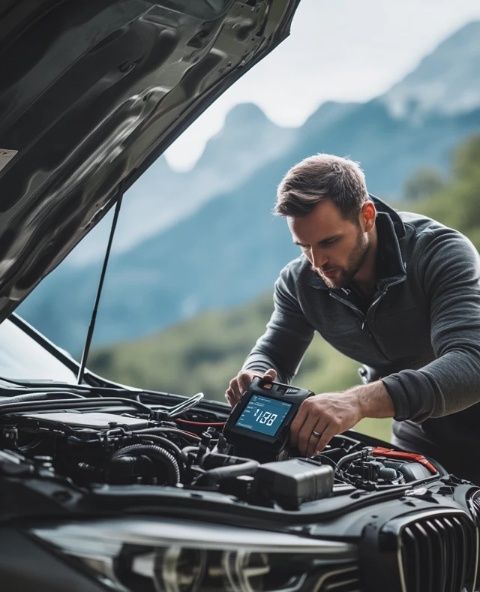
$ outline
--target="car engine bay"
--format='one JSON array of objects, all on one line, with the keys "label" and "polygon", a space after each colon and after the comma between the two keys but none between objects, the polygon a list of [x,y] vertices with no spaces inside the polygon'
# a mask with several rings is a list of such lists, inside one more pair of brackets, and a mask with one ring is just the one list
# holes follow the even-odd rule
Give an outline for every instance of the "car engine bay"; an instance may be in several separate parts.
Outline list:
[{"label": "car engine bay", "polygon": [[236,455],[235,449],[222,432],[227,415],[220,411],[204,410],[199,405],[201,397],[195,396],[169,408],[120,397],[82,398],[71,393],[69,398],[36,400],[34,395],[22,395],[0,405],[0,442],[5,454],[14,455],[20,463],[25,463],[32,467],[42,466],[80,486],[96,484],[129,485],[154,485],[226,493],[250,504],[296,510],[303,503],[356,490],[379,491],[431,481],[444,475],[443,469],[422,456],[377,446],[368,446],[351,435],[337,435],[322,453],[313,458],[303,458],[288,448],[262,464],[256,457],[254,448],[250,457]]},{"label": "car engine bay", "polygon": [[[26,535],[57,553],[70,554],[82,570],[90,553],[92,531],[110,548],[108,531],[124,527],[125,532],[115,534],[114,555],[124,559],[107,570],[110,577],[125,584],[119,565],[129,565],[133,571],[144,556],[157,557],[149,583],[162,572],[165,581],[176,578],[183,569],[183,553],[192,553],[187,536],[175,564],[156,548],[128,539],[127,529],[155,528],[158,533],[174,528],[164,539],[178,551],[178,529],[183,523],[189,533],[199,529],[200,538],[210,541],[211,551],[203,551],[205,564],[201,571],[210,589],[240,590],[225,583],[225,560],[234,556],[266,561],[272,578],[292,578],[292,565],[278,550],[267,555],[224,549],[211,533],[233,533],[259,541],[259,536],[297,536],[303,543],[344,545],[346,555],[334,563],[321,563],[321,580],[341,591],[384,590],[404,578],[409,592],[424,592],[437,582],[448,584],[447,591],[477,590],[480,513],[480,488],[449,474],[432,459],[393,448],[364,434],[349,432],[336,436],[318,456],[305,458],[289,447],[271,449],[270,459],[253,434],[248,456],[243,439],[240,457],[237,441],[225,426],[236,414],[222,404],[204,400],[201,393],[190,397],[124,389],[118,386],[56,385],[43,388],[25,385],[0,401],[0,516],[5,529],[12,523],[29,525]],[[275,419],[264,413],[255,418],[266,432]],[[434,567],[443,556],[445,571],[434,577],[424,566]],[[240,577],[243,568],[237,563],[226,571]],[[296,577],[299,582],[306,574],[303,557]],[[152,585],[143,583],[139,589],[153,590]]]}]

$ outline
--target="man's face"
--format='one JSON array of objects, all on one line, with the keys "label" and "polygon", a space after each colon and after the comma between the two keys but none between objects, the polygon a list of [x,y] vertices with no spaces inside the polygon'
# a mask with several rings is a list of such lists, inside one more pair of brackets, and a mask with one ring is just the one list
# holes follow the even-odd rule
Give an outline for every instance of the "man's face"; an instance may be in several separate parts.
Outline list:
[{"label": "man's face", "polygon": [[362,213],[358,217],[358,221],[349,220],[344,218],[339,210],[330,200],[326,199],[318,204],[311,213],[303,217],[288,217],[287,221],[294,243],[300,246],[302,250],[311,263],[313,269],[321,278],[329,288],[341,288],[349,285],[362,267],[370,248],[369,236],[366,231]]}]

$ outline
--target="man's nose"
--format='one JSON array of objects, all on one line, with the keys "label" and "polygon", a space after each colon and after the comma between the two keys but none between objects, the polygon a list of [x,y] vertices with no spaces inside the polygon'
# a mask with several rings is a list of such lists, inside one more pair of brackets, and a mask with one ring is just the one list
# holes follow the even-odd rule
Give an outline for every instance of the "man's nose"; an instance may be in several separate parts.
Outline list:
[{"label": "man's nose", "polygon": [[322,268],[325,264],[327,259],[325,255],[322,251],[323,250],[316,248],[318,249],[311,248],[310,251],[310,258],[312,263],[315,268]]}]

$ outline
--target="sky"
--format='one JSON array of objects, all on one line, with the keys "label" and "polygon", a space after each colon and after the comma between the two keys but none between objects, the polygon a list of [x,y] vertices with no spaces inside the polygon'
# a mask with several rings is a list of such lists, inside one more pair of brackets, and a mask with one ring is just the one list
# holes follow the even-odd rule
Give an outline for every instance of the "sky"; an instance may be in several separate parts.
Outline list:
[{"label": "sky", "polygon": [[257,103],[276,124],[286,126],[299,126],[325,100],[348,101],[365,101],[383,93],[410,71],[447,36],[468,22],[480,19],[480,2],[475,0],[367,0],[301,0],[292,24],[290,36],[268,56],[243,76],[197,119],[165,153],[170,166],[178,170],[187,170],[192,167],[203,151],[206,141],[220,130],[228,111],[238,103],[251,102]]}]

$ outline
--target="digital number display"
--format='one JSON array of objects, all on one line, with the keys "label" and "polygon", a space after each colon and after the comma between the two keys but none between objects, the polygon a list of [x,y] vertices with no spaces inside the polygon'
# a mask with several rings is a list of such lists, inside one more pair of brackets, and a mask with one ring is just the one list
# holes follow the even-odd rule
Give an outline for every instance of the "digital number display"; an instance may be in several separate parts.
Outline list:
[{"label": "digital number display", "polygon": [[258,395],[252,395],[252,397],[236,422],[236,426],[264,434],[270,436],[275,436],[283,423],[285,418],[292,407],[292,403],[282,401]]}]

